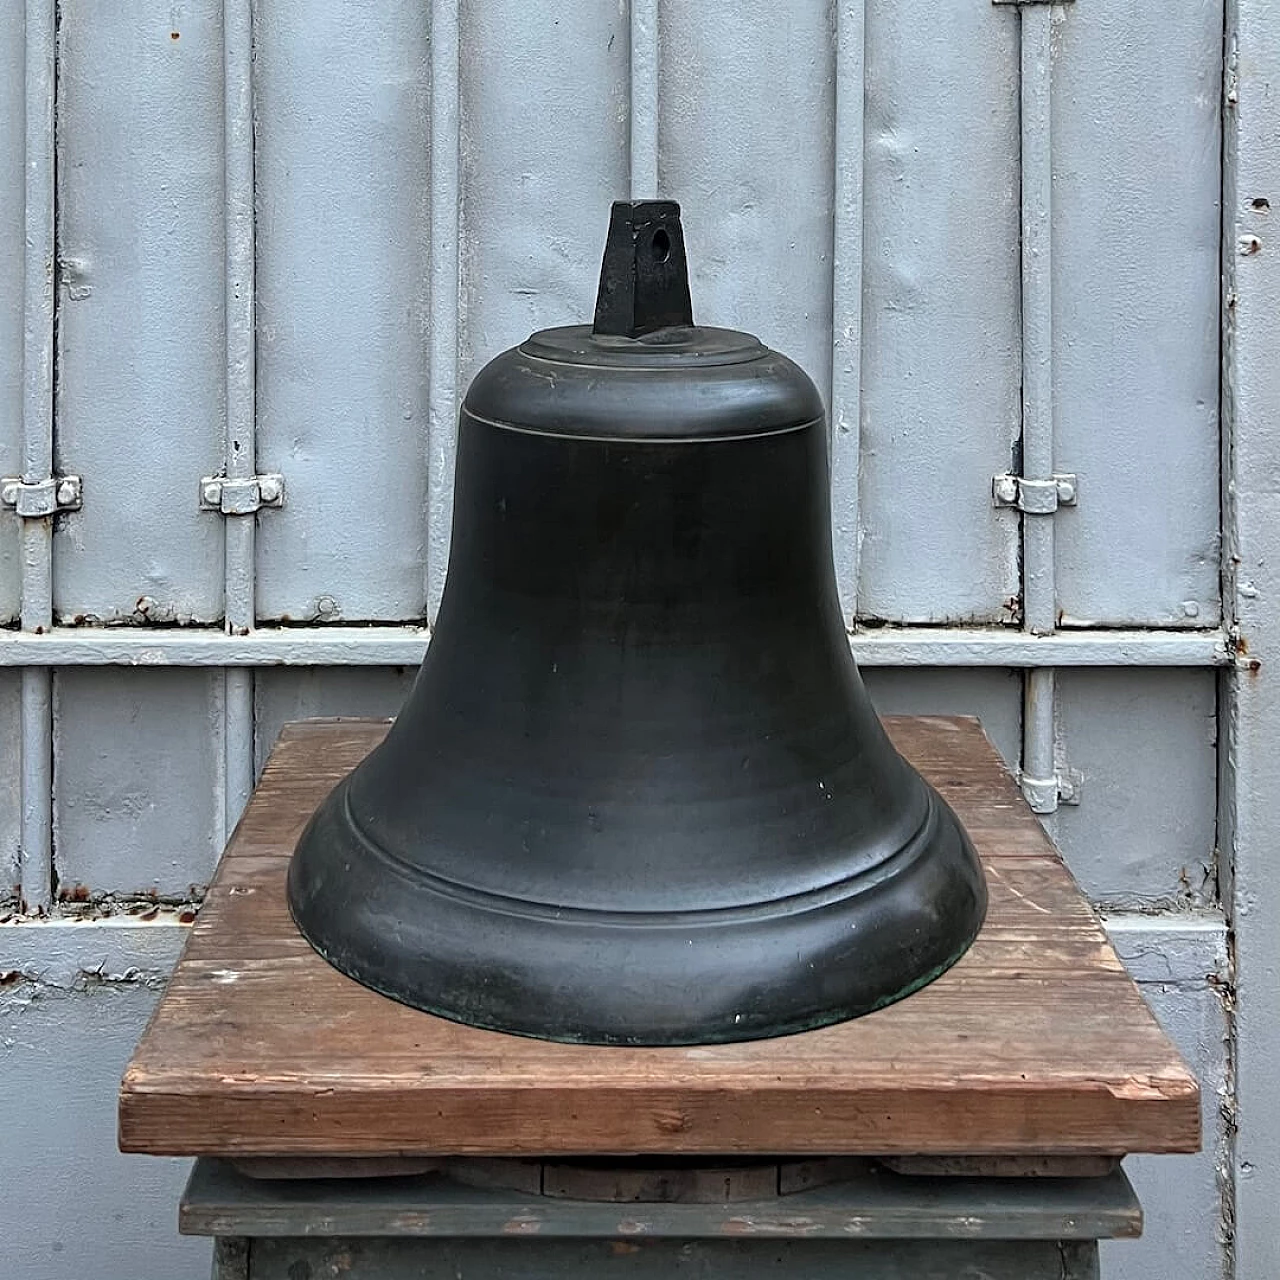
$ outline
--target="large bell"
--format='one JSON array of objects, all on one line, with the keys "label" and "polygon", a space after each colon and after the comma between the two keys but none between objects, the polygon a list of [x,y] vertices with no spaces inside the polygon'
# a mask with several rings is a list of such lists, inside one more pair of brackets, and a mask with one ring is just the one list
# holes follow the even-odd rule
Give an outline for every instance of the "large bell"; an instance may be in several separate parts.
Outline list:
[{"label": "large bell", "polygon": [[289,905],[304,936],[335,967],[391,998],[469,1024],[555,1040],[644,1046],[711,1043],[780,1035],[851,1018],[903,997],[938,976],[965,952],[982,920],[987,895],[976,855],[952,811],[887,742],[851,657],[831,565],[825,416],[817,389],[796,365],[742,332],[693,326],[678,206],[654,202],[614,205],[594,325],[547,329],[493,360],[472,383],[460,414],[451,556],[438,622],[412,692],[385,741],[328,796],[304,831],[289,869]]}]

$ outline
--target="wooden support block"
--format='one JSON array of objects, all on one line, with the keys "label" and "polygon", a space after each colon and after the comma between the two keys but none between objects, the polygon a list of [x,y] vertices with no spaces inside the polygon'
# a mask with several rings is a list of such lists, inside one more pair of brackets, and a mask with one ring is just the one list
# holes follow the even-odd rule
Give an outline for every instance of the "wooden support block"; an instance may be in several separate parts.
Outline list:
[{"label": "wooden support block", "polygon": [[881,1166],[893,1172],[909,1176],[970,1178],[975,1177],[1041,1178],[1050,1177],[1103,1177],[1114,1171],[1120,1164],[1118,1157],[1101,1155],[991,1156],[920,1156],[882,1157],[879,1162]]},{"label": "wooden support block", "polygon": [[[444,1177],[305,1183],[243,1179],[224,1161],[198,1160],[181,1203],[179,1220],[182,1233],[264,1238],[297,1236],[486,1239],[500,1237],[623,1240],[750,1238],[775,1241],[788,1238],[850,1240],[964,1239],[1079,1241],[1138,1236],[1142,1212],[1123,1171],[1101,1178],[1042,1180],[1033,1186],[1018,1179],[918,1179],[871,1171],[836,1184],[753,1202],[723,1201],[696,1203],[583,1201],[462,1185]],[[859,1274],[851,1265],[843,1274]]]},{"label": "wooden support block", "polygon": [[604,1048],[547,1043],[458,1025],[395,1003],[358,985],[323,962],[296,932],[285,905],[284,879],[293,844],[318,801],[385,735],[385,722],[310,722],[287,727],[229,847],[164,997],[125,1075],[120,1096],[120,1140],[123,1151],[185,1155],[415,1158],[445,1155],[514,1156],[599,1155],[1105,1155],[1196,1150],[1200,1139],[1197,1083],[1154,1020],[1094,915],[975,720],[903,717],[885,721],[897,746],[952,804],[978,846],[990,886],[990,915],[973,949],[943,977],[904,1001],[851,1022],[785,1038],[732,1045],[659,1049]]}]

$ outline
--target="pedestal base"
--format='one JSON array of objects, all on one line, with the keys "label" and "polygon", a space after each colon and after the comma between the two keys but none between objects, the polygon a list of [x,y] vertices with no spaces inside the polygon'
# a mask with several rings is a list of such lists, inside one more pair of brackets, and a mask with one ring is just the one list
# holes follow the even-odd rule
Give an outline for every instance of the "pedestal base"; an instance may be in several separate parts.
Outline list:
[{"label": "pedestal base", "polygon": [[1120,1169],[1099,1177],[1004,1178],[907,1176],[872,1167],[835,1184],[754,1201],[690,1204],[589,1202],[471,1186],[440,1175],[388,1179],[273,1181],[244,1177],[223,1161],[198,1161],[182,1205],[182,1230],[219,1238],[214,1280],[285,1280],[336,1275],[353,1280],[593,1280],[603,1277],[799,1280],[962,1280],[979,1274],[991,1280],[1098,1280],[1097,1240],[1138,1235],[1142,1217],[1131,1187]]}]

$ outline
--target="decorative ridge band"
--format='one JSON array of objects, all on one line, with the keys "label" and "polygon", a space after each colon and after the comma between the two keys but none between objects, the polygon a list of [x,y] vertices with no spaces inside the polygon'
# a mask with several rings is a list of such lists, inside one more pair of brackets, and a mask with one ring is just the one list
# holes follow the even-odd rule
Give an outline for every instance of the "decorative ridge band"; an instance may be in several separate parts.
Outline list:
[{"label": "decorative ridge band", "polygon": [[520,918],[621,928],[660,929],[700,926],[729,925],[802,914],[835,905],[872,890],[899,874],[929,848],[929,836],[938,823],[940,801],[931,789],[926,789],[927,804],[920,825],[896,851],[874,866],[844,878],[801,893],[734,906],[682,911],[624,911],[566,906],[522,899],[464,885],[418,866],[384,848],[360,824],[351,807],[348,781],[341,783],[341,813],[351,833],[367,851],[405,879],[441,897],[478,909]]},{"label": "decorative ridge band", "polygon": [[764,439],[810,429],[824,424],[825,420],[821,417],[773,428],[728,434],[652,435],[629,434],[601,435],[572,431],[552,431],[534,426],[522,425],[490,418],[478,414],[464,404],[462,413],[479,424],[511,432],[548,438],[621,444],[657,445],[662,444],[711,444],[752,439]]}]

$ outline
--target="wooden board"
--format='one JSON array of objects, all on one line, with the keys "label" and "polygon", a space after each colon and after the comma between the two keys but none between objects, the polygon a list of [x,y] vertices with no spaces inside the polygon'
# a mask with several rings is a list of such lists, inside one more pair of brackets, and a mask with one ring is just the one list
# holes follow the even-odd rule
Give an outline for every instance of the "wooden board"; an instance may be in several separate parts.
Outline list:
[{"label": "wooden board", "polygon": [[975,720],[903,717],[885,721],[896,744],[954,806],[982,855],[992,897],[986,926],[969,954],[942,978],[904,1001],[852,1022],[782,1039],[709,1047],[666,1049],[599,1048],[548,1043],[465,1027],[401,1006],[348,980],[314,954],[288,918],[283,882],[292,846],[319,799],[387,732],[384,721],[308,722],[286,728],[220,867],[165,995],[123,1079],[119,1113],[122,1150],[167,1155],[398,1156],[432,1154],[1057,1154],[1193,1151],[1199,1146],[1197,1082],[1155,1022],[1083,897]]}]

